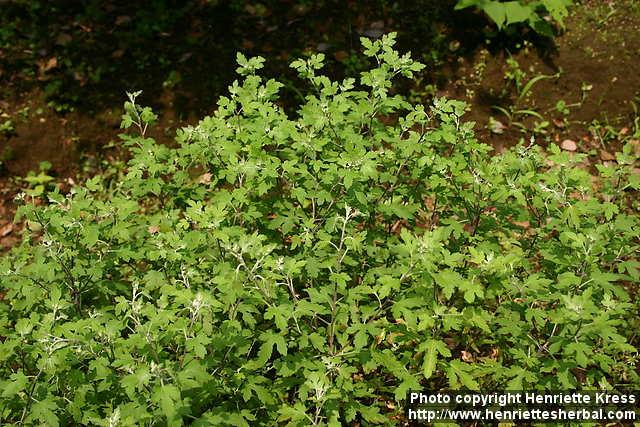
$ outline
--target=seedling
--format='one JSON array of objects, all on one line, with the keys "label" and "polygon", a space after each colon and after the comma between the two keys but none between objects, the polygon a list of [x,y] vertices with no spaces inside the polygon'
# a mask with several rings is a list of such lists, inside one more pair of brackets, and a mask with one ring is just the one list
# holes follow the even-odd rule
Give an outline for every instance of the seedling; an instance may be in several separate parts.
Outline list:
[{"label": "seedling", "polygon": [[553,75],[538,75],[526,81],[526,74],[521,68],[518,62],[514,58],[510,57],[507,59],[508,69],[505,73],[505,80],[509,81],[513,83],[516,91],[517,97],[514,103],[505,108],[501,106],[492,106],[493,109],[503,114],[507,117],[510,126],[514,125],[520,128],[524,132],[530,131],[523,122],[524,118],[529,117],[534,117],[540,121],[536,122],[532,131],[537,134],[545,134],[549,123],[540,113],[530,108],[525,108],[519,107],[531,92],[535,84],[545,79],[559,78],[561,71]]},{"label": "seedling", "polygon": [[606,149],[609,143],[613,140],[618,139],[618,132],[613,126],[608,123],[601,123],[599,120],[595,119],[590,123],[589,129],[594,139],[598,141],[600,145],[603,149]]},{"label": "seedling", "polygon": [[556,104],[556,108],[555,106],[556,111],[564,116],[568,116],[570,114],[570,110],[569,107],[564,100],[559,100]]},{"label": "seedling", "polygon": [[15,133],[15,129],[13,121],[10,119],[5,119],[3,122],[0,118],[0,134],[7,136],[11,135]]}]

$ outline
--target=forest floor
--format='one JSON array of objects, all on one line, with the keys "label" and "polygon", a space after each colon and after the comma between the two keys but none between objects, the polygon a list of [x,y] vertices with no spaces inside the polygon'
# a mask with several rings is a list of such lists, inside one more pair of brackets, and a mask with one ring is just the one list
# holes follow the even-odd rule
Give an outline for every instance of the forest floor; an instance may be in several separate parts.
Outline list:
[{"label": "forest floor", "polygon": [[159,1],[155,10],[140,11],[124,2],[106,1],[96,10],[63,5],[44,14],[14,6],[0,12],[0,227],[0,246],[6,248],[15,244],[18,232],[12,224],[14,195],[29,185],[23,178],[31,171],[38,171],[43,161],[52,165],[48,171],[64,188],[99,170],[103,164],[123,155],[117,143],[125,91],[144,90],[141,103],[151,105],[159,115],[159,122],[150,136],[170,145],[176,128],[195,122],[215,109],[215,102],[234,78],[235,51],[265,56],[269,63],[263,74],[276,77],[285,84],[285,100],[295,106],[297,79],[287,64],[297,56],[321,50],[329,57],[328,72],[337,78],[365,69],[358,40],[360,36],[376,37],[391,30],[399,33],[399,51],[407,50],[429,66],[410,87],[402,87],[414,102],[429,103],[436,95],[466,100],[470,106],[467,120],[475,120],[478,138],[499,151],[524,139],[545,146],[553,142],[570,151],[588,153],[591,163],[615,161],[614,152],[630,140],[640,151],[640,3],[633,0],[589,0],[574,8],[562,34],[552,41],[541,39],[532,33],[513,37],[495,34],[483,16],[469,11],[453,12],[451,1],[425,0],[414,2],[310,2],[307,7],[281,0],[277,9],[265,3],[199,1],[187,2],[176,10]]}]

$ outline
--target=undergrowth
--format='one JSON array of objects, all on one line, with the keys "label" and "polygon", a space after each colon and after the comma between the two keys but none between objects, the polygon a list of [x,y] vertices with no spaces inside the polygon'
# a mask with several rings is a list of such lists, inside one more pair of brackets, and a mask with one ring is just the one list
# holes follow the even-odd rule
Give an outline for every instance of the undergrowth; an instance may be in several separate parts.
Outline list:
[{"label": "undergrowth", "polygon": [[394,34],[376,41],[363,40],[366,55],[375,65],[357,79],[335,82],[320,74],[324,56],[314,55],[291,64],[304,80],[305,102],[289,117],[278,104],[279,82],[257,75],[265,60],[238,55],[239,75],[213,115],[176,133],[177,148],[160,145],[145,135],[156,115],[136,103],[136,93],[127,101],[122,125],[131,131],[121,137],[133,155],[125,168],[116,167],[63,195],[53,188],[20,197],[19,219],[28,223],[23,242],[0,262],[0,419],[3,424],[180,425],[295,425],[396,423],[402,416],[406,392],[418,388],[445,390],[544,390],[637,388],[639,245],[637,155],[628,144],[612,165],[600,167],[596,176],[579,166],[583,156],[534,145],[518,146],[498,156],[474,137],[473,124],[463,121],[464,103],[438,98],[432,106],[412,105],[391,90],[394,76],[412,77],[423,66],[394,50]]}]

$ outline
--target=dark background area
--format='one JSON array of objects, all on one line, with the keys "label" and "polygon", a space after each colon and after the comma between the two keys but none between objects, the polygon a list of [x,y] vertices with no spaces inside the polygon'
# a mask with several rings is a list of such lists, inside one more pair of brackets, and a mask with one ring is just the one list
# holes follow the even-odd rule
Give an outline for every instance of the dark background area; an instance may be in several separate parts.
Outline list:
[{"label": "dark background area", "polygon": [[[478,136],[498,150],[533,136],[542,145],[569,139],[590,149],[609,149],[603,143],[621,146],[615,130],[633,128],[640,91],[640,74],[629,71],[640,69],[640,6],[633,0],[577,2],[563,32],[559,27],[555,38],[543,38],[526,26],[512,26],[500,32],[486,16],[473,8],[454,11],[455,0],[376,0],[354,1],[262,0],[122,1],[48,1],[0,0],[0,185],[7,201],[21,184],[16,178],[38,169],[41,161],[51,162],[50,174],[62,178],[94,173],[102,162],[125,156],[118,143],[119,125],[126,91],[143,90],[140,102],[153,107],[160,119],[150,136],[171,145],[176,128],[196,122],[216,109],[216,101],[235,77],[235,55],[239,50],[248,56],[262,55],[268,60],[262,75],[284,82],[281,103],[293,112],[305,87],[288,65],[293,59],[320,51],[328,57],[325,72],[334,79],[357,75],[371,65],[360,52],[360,37],[376,38],[393,30],[398,33],[398,51],[408,51],[428,67],[413,81],[400,81],[397,90],[408,95],[411,101],[428,104],[436,95],[466,100],[471,106],[467,119],[476,121]],[[528,81],[538,75],[558,76],[538,82],[526,99],[519,99],[509,73],[513,73],[513,60]],[[543,130],[536,129],[539,118],[529,115],[507,119],[496,107],[514,111],[526,109],[537,112],[548,124]],[[558,100],[572,106],[566,115],[556,111]]]}]

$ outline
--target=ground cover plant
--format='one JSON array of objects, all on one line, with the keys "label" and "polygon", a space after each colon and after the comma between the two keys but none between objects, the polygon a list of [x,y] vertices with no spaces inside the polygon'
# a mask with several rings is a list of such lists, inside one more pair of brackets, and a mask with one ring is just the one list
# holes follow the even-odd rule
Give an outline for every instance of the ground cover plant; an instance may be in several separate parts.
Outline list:
[{"label": "ground cover plant", "polygon": [[394,78],[410,78],[424,66],[395,50],[393,33],[375,41],[363,39],[364,53],[374,65],[358,78],[334,82],[322,74],[323,54],[314,55],[291,63],[304,82],[299,90],[307,95],[295,113],[286,113],[278,103],[279,82],[259,76],[264,60],[237,55],[239,78],[220,99],[215,113],[177,132],[175,148],[159,144],[147,135],[156,118],[152,110],[138,105],[138,93],[129,94],[122,123],[132,159],[64,194],[49,186],[19,197],[18,218],[28,221],[24,241],[1,260],[0,342],[0,419],[4,424],[91,425],[292,425],[393,424],[401,421],[405,394],[410,389],[522,390],[615,389],[640,386],[637,368],[637,298],[639,241],[637,152],[629,143],[616,155],[617,163],[598,167],[593,174],[578,166],[584,155],[523,143],[498,155],[474,137],[473,123],[464,121],[465,104],[439,97],[431,106],[411,105],[391,87]]}]

